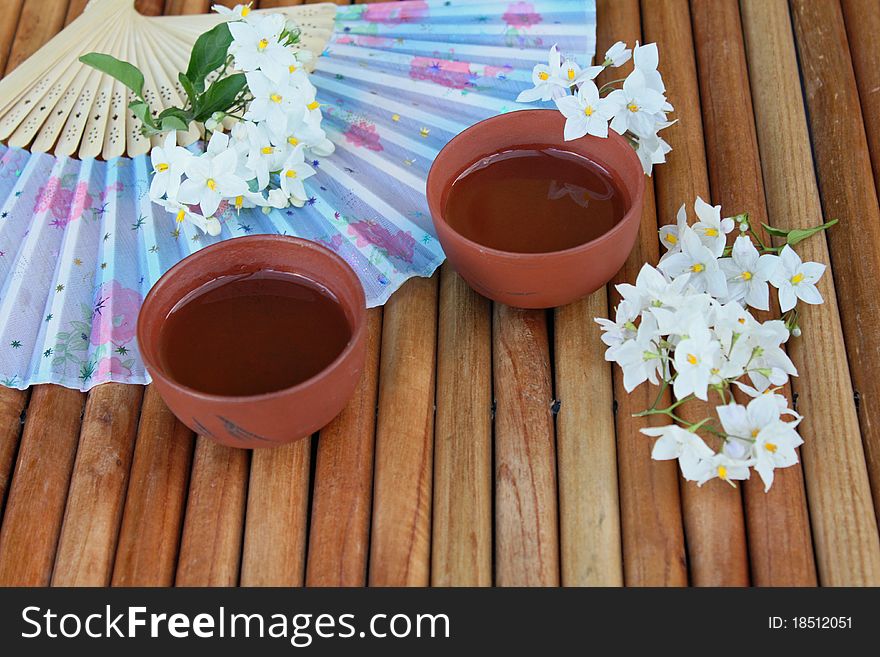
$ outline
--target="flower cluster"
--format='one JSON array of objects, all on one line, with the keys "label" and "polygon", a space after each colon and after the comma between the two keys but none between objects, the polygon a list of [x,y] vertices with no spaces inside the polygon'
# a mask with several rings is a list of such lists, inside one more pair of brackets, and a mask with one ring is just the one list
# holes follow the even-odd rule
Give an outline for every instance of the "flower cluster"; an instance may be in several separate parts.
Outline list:
[{"label": "flower cluster", "polygon": [[[609,128],[626,137],[636,150],[646,174],[650,175],[654,164],[663,163],[671,147],[659,136],[658,132],[672,124],[666,115],[674,109],[665,96],[665,86],[658,70],[659,56],[656,44],[637,45],[630,51],[623,42],[616,42],[606,53],[602,64],[583,68],[571,59],[564,59],[555,45],[551,48],[547,65],[540,64],[534,67],[532,77],[534,87],[523,91],[517,98],[518,102],[553,101],[566,118],[564,138],[568,141],[591,135],[602,138],[607,138]],[[618,67],[628,62],[632,57],[635,69],[624,79],[612,81],[599,88],[593,80],[607,68]]]},{"label": "flower cluster", "polygon": [[[304,65],[312,58],[310,52],[293,50],[300,37],[299,29],[282,15],[252,12],[249,5],[238,5],[233,9],[217,6],[213,7],[227,19],[198,38],[194,46],[187,71],[178,76],[187,100],[183,107],[167,107],[159,113],[152,112],[143,95],[144,77],[136,67],[107,55],[91,53],[81,60],[119,79],[134,92],[136,99],[129,107],[142,121],[145,135],[168,133],[161,144],[153,147],[150,155],[153,169],[149,198],[175,215],[178,222],[189,221],[212,236],[221,232],[217,214],[229,207],[235,209],[261,207],[265,213],[273,208],[302,207],[308,198],[302,181],[314,175],[312,157],[329,155],[335,150],[322,127],[322,111]],[[188,131],[193,124],[205,134],[206,147],[198,152],[178,146],[177,131]]]},{"label": "flower cluster", "polygon": [[[796,448],[803,442],[795,430],[801,418],[777,390],[798,372],[783,347],[791,335],[799,335],[797,301],[817,305],[824,301],[816,286],[826,267],[815,262],[803,262],[791,246],[836,222],[804,230],[784,231],[767,227],[775,235],[786,238],[783,247],[765,245],[745,214],[722,219],[721,208],[696,198],[696,222],[690,223],[684,206],[679,210],[676,224],[660,229],[660,239],[667,250],[656,268],[645,263],[635,283],[616,286],[621,298],[614,320],[597,318],[607,350],[604,357],[622,367],[624,388],[629,392],[646,381],[662,387],[653,406],[637,415],[666,415],[674,424],[642,429],[644,434],[658,438],[651,453],[656,460],[677,459],[684,477],[700,484],[716,477],[729,482],[749,478],[750,468],[755,468],[768,490],[772,483],[774,469],[797,464]],[[678,408],[692,399],[708,401],[712,392],[718,396],[717,421],[708,417],[696,423],[681,419]],[[776,288],[782,318],[760,322],[748,309],[770,310],[770,287]],[[675,401],[667,408],[657,408],[666,389],[671,387]],[[745,406],[734,401],[734,388],[753,399]]]}]

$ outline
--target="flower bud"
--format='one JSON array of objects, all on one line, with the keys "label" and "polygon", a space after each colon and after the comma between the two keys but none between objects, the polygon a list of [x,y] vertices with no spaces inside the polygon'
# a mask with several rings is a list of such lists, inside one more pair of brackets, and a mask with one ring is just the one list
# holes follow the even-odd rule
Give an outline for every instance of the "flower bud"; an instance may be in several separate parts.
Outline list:
[{"label": "flower bud", "polygon": [[803,334],[799,326],[794,326],[791,330],[790,332],[793,337],[799,337]]}]

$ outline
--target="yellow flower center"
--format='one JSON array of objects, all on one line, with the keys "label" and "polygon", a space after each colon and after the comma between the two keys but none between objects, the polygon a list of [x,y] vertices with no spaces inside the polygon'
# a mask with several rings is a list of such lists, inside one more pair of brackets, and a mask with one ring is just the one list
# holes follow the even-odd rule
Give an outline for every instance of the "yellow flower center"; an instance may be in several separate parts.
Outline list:
[{"label": "yellow flower center", "polygon": [[766,443],[764,447],[768,452],[772,453],[776,453],[778,449],[778,445],[771,443]]},{"label": "yellow flower center", "polygon": [[668,242],[673,245],[677,244],[678,240],[676,236],[670,233],[666,237],[667,242]]},{"label": "yellow flower center", "polygon": [[266,146],[261,149],[262,154],[269,155],[273,153],[274,151],[273,147],[269,146]]},{"label": "yellow flower center", "polygon": [[321,104],[316,101],[312,101],[314,102],[307,104],[307,109],[311,110],[315,110],[319,108]]},{"label": "yellow flower center", "polygon": [[790,280],[790,281],[793,285],[797,285],[799,283],[804,280],[805,277],[803,273],[797,273],[797,274],[793,276]]},{"label": "yellow flower center", "polygon": [[292,146],[296,146],[300,143],[298,139],[292,136],[287,139],[288,143]]},{"label": "yellow flower center", "polygon": [[722,480],[726,480],[728,472],[726,467],[723,465],[719,465],[717,471],[718,475]]},{"label": "yellow flower center", "polygon": [[276,93],[274,93],[269,96],[270,100],[274,102],[279,104],[282,102],[283,98],[280,94]]},{"label": "yellow flower center", "polygon": [[751,432],[751,437],[753,438],[757,438],[757,437],[760,432],[760,430],[758,429],[753,429]]},{"label": "yellow flower center", "polygon": [[747,271],[743,271],[741,275],[741,276],[744,281],[748,281],[752,279],[753,278],[753,274],[751,272]]},{"label": "yellow flower center", "polygon": [[262,51],[263,50],[269,45],[269,43],[268,39],[262,38],[264,39],[261,39],[258,45],[258,49]]},{"label": "yellow flower center", "polygon": [[692,365],[697,365],[698,361],[697,357],[693,354],[688,354],[687,357],[687,362]]},{"label": "yellow flower center", "polygon": [[695,273],[699,273],[703,271],[706,267],[701,263],[695,263],[695,264],[691,266],[691,271]]},{"label": "yellow flower center", "polygon": [[179,210],[176,216],[176,222],[181,223],[185,220],[186,214],[185,210],[181,209],[182,210]]},{"label": "yellow flower center", "polygon": [[574,68],[569,68],[567,73],[568,79],[573,81],[576,77],[576,73]]},{"label": "yellow flower center", "polygon": [[635,113],[639,111],[639,107],[636,103],[632,102],[631,103],[627,105],[627,108],[630,112]]},{"label": "yellow flower center", "polygon": [[291,169],[292,170],[288,170],[285,174],[286,177],[292,179],[297,177],[297,172]]},{"label": "yellow flower center", "polygon": [[718,231],[716,229],[712,228],[708,228],[704,230],[706,237],[714,237],[718,235]]},{"label": "yellow flower center", "polygon": [[242,18],[244,18],[248,16],[251,10],[249,6],[243,6],[241,10],[241,14]]},{"label": "yellow flower center", "polygon": [[546,71],[541,71],[538,75],[539,79],[543,81],[547,81],[549,79],[549,75]]},{"label": "yellow flower center", "polygon": [[739,324],[743,325],[746,323],[746,319],[743,317],[741,317],[737,320]]},{"label": "yellow flower center", "polygon": [[243,197],[244,196],[240,195],[236,197],[235,196],[234,204],[236,209],[241,209],[243,205]]},{"label": "yellow flower center", "polygon": [[296,65],[293,65],[293,64],[289,66],[289,73],[294,73],[297,69]]},{"label": "yellow flower center", "polygon": [[206,182],[206,186],[212,191],[216,190],[216,182],[213,178],[209,178]]},{"label": "yellow flower center", "polygon": [[593,116],[591,115],[595,112],[592,106],[587,106],[584,110],[584,114],[588,117]]},{"label": "yellow flower center", "polygon": [[160,173],[167,171],[169,169],[169,165],[166,163],[159,163],[156,167],[156,171]]}]

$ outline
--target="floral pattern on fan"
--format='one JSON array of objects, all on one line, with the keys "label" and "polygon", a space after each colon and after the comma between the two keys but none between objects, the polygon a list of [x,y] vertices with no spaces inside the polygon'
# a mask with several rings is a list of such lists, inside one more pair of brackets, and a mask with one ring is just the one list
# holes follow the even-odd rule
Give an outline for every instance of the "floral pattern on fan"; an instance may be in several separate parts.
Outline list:
[{"label": "floral pattern on fan", "polygon": [[149,381],[140,357],[133,329],[142,300],[156,280],[180,259],[214,242],[252,233],[290,234],[322,243],[345,259],[359,275],[370,306],[382,305],[410,276],[430,276],[445,258],[434,233],[424,194],[425,181],[434,156],[452,137],[481,119],[522,108],[514,100],[531,82],[532,66],[546,59],[546,46],[556,43],[568,52],[593,52],[595,16],[592,1],[429,0],[339,7],[336,31],[312,74],[327,133],[337,148],[332,156],[307,162],[317,173],[306,181],[305,205],[297,211],[219,208],[220,236],[206,235],[191,225],[170,226],[165,211],[149,202],[150,162],[146,156],[100,161],[71,159],[0,146],[0,318],[0,384],[22,388],[39,383],[56,383],[83,390],[104,382],[144,383]]}]

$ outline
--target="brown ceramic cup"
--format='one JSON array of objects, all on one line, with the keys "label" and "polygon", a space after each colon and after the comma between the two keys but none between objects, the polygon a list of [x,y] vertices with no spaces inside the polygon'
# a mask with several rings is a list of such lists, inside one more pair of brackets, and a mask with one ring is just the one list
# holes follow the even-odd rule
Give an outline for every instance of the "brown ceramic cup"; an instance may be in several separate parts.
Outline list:
[{"label": "brown ceramic cup", "polygon": [[[427,199],[438,238],[453,268],[479,293],[501,303],[522,308],[546,308],[567,304],[591,293],[605,285],[624,264],[637,238],[643,204],[645,176],[637,155],[627,141],[611,130],[605,139],[590,136],[567,142],[563,139],[565,117],[556,110],[540,109],[517,111],[487,119],[460,133],[441,150],[431,168],[427,182]],[[445,220],[444,213],[447,197],[454,181],[469,167],[485,157],[516,148],[552,148],[569,151],[590,159],[610,172],[625,198],[626,213],[614,227],[596,239],[566,250],[543,253],[513,253],[486,247],[459,234]],[[542,217],[534,217],[534,222],[540,222]]]},{"label": "brown ceramic cup", "polygon": [[[342,258],[314,242],[280,235],[254,235],[227,240],[207,247],[182,260],[161,277],[145,298],[138,320],[137,334],[141,355],[157,390],[172,412],[192,430],[228,446],[244,448],[276,446],[305,437],[329,423],[345,407],[359,382],[365,360],[366,318],[364,290],[356,274]],[[207,394],[178,383],[163,369],[159,355],[160,329],[174,306],[192,292],[218,277],[253,273],[265,270],[295,273],[317,282],[331,292],[342,306],[351,328],[351,340],[335,360],[321,372],[296,386],[260,395],[238,397]]]}]

